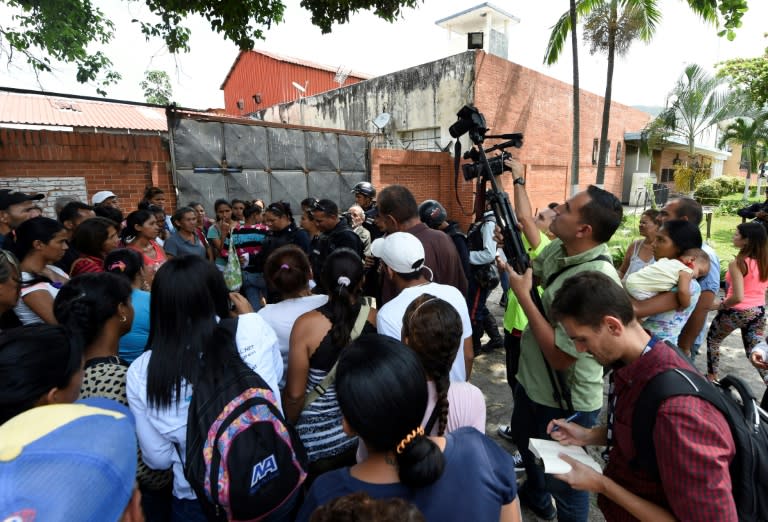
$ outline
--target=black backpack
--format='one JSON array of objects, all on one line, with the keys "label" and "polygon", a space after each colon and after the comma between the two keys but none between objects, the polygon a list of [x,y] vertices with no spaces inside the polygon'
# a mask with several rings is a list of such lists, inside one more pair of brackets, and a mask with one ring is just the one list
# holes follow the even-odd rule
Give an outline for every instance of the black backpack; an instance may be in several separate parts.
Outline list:
[{"label": "black backpack", "polygon": [[[470,264],[471,277],[473,278],[480,288],[491,290],[498,286],[500,279],[498,271],[494,262],[482,265]],[[467,234],[467,243],[470,251],[484,250],[482,231],[483,225],[488,222],[496,222],[491,218],[484,218],[483,220],[473,223],[470,227]]]},{"label": "black backpack", "polygon": [[[736,446],[736,452],[729,468],[734,499],[739,521],[768,521],[768,415],[760,409],[747,383],[740,378],[732,375],[727,376],[717,383],[712,383],[695,371],[686,369],[671,369],[654,376],[645,386],[636,403],[632,421],[632,436],[636,451],[636,457],[632,464],[658,477],[658,469],[652,435],[659,406],[667,398],[683,395],[692,395],[707,401],[720,411],[728,423]],[[736,392],[737,401],[732,392]]]},{"label": "black backpack", "polygon": [[278,409],[274,394],[265,381],[242,361],[234,342],[237,319],[223,319],[220,324],[220,331],[229,339],[220,346],[228,352],[225,365],[221,372],[211,371],[205,364],[205,356],[201,360],[202,368],[193,392],[187,420],[185,474],[209,520],[260,520],[274,512],[297,494],[306,477],[307,463],[306,453],[299,438]]}]

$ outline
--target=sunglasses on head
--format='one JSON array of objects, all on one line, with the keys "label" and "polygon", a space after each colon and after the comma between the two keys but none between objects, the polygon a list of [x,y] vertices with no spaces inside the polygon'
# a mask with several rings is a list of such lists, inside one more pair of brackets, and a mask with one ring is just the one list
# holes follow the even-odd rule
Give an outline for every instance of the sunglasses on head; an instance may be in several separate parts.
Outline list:
[{"label": "sunglasses on head", "polygon": [[311,210],[314,211],[319,211],[325,213],[329,213],[327,209],[317,200],[313,200],[310,205]]}]

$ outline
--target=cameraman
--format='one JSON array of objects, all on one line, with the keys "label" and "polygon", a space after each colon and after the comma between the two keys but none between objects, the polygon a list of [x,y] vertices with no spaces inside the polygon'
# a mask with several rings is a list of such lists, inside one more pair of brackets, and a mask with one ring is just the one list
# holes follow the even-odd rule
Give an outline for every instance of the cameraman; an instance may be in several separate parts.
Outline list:
[{"label": "cameraman", "polygon": [[[548,319],[549,309],[555,294],[566,280],[582,272],[597,271],[608,275],[617,285],[621,285],[606,244],[619,226],[622,216],[622,205],[614,195],[591,184],[585,191],[580,192],[555,209],[555,215],[550,228],[556,239],[546,246],[533,261],[531,268],[521,275],[501,261],[499,267],[508,271],[511,287],[529,321],[522,334],[519,367],[516,377],[518,382],[514,392],[513,439],[522,455],[527,477],[525,484],[518,491],[518,498],[540,518],[551,520],[557,516],[560,520],[587,520],[589,509],[589,495],[571,488],[565,483],[543,473],[528,447],[530,438],[547,438],[546,425],[554,418],[568,417],[575,412],[581,415],[573,421],[589,429],[594,425],[603,403],[603,369],[593,358],[577,350],[574,343],[560,325],[553,326]],[[534,274],[544,290],[541,295],[544,311],[540,311],[532,295]],[[560,384],[554,371],[564,374]],[[556,499],[557,510],[551,505],[552,496]],[[569,390],[572,403],[567,400]]]}]

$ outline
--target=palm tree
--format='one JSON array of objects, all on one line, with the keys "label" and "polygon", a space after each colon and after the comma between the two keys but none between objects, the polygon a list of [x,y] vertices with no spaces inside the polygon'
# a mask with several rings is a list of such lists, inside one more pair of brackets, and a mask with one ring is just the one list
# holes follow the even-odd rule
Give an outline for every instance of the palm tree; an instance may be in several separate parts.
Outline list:
[{"label": "palm tree", "polygon": [[695,140],[708,128],[730,117],[735,109],[735,99],[731,93],[723,88],[723,80],[709,74],[698,64],[688,64],[667,97],[668,109],[664,111],[652,122],[649,128],[657,128],[657,134],[664,138],[674,135],[685,140],[691,159],[695,154]]},{"label": "palm tree", "polygon": [[686,67],[667,97],[667,109],[657,116],[643,132],[650,150],[658,144],[662,146],[669,137],[679,137],[686,143],[688,149],[689,163],[694,160],[696,139],[706,130],[732,116],[737,109],[737,98],[724,88],[722,79],[712,76],[697,64],[691,64]]},{"label": "palm tree", "polygon": [[593,10],[586,16],[584,27],[584,39],[590,43],[590,54],[595,54],[598,50],[607,54],[607,74],[605,91],[596,179],[596,185],[604,184],[605,169],[607,161],[608,133],[612,92],[612,83],[616,55],[621,56],[625,55],[633,41],[639,38],[646,43],[650,41],[661,16],[653,2],[626,2],[620,10],[619,0],[611,0],[594,6]]},{"label": "palm tree", "polygon": [[742,159],[747,163],[747,174],[743,198],[746,202],[748,198],[751,173],[757,171],[759,161],[764,160],[766,147],[768,147],[768,113],[757,114],[754,118],[748,117],[738,117],[724,129],[724,133],[719,142],[719,146],[723,147],[726,143],[735,143],[742,145]]},{"label": "palm tree", "polygon": [[[572,31],[571,37],[572,51],[573,85],[573,109],[574,113],[572,145],[572,157],[571,166],[572,176],[571,191],[570,195],[573,196],[578,192],[580,145],[580,95],[579,78],[578,55],[578,41],[575,31]],[[572,27],[576,27],[577,21],[576,0],[570,0],[569,13],[569,20]]]},{"label": "palm tree", "polygon": [[[616,44],[615,36],[618,31],[618,11],[626,12],[639,11],[630,18],[639,17],[640,27],[637,36],[646,41],[650,40],[656,25],[661,18],[657,0],[570,0],[571,9],[561,16],[553,27],[543,61],[548,65],[556,63],[563,49],[566,36],[571,32],[573,49],[574,85],[574,131],[572,161],[576,166],[572,168],[574,184],[578,181],[578,135],[580,129],[578,107],[578,66],[575,35],[571,28],[576,28],[578,17],[584,18],[597,9],[608,5],[611,11],[615,11],[613,29],[603,34],[607,35],[614,32],[614,47],[611,51],[607,39],[605,49],[608,55],[608,70],[606,88],[606,98],[601,133],[598,169],[599,183],[603,183],[604,171],[603,163],[607,141],[607,133],[610,117],[610,99],[612,86],[613,66]],[[717,24],[717,11],[710,0],[687,0],[692,10],[707,22]],[[628,39],[626,45],[628,46],[632,39]]]}]

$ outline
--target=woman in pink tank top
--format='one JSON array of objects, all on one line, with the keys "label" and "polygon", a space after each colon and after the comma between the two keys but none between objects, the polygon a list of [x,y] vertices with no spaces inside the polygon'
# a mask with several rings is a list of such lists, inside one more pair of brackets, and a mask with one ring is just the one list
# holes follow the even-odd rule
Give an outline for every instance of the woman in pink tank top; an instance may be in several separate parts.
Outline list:
[{"label": "woman in pink tank top", "polygon": [[[730,262],[726,276],[727,290],[725,298],[720,302],[717,315],[712,322],[707,337],[707,354],[708,376],[711,380],[717,379],[719,366],[720,346],[723,340],[734,330],[740,328],[745,351],[748,358],[756,344],[764,339],[765,319],[765,293],[768,286],[768,235],[764,226],[757,221],[739,224],[733,238],[733,245],[740,249],[735,259]],[[764,382],[768,385],[768,370],[758,369]]]}]

